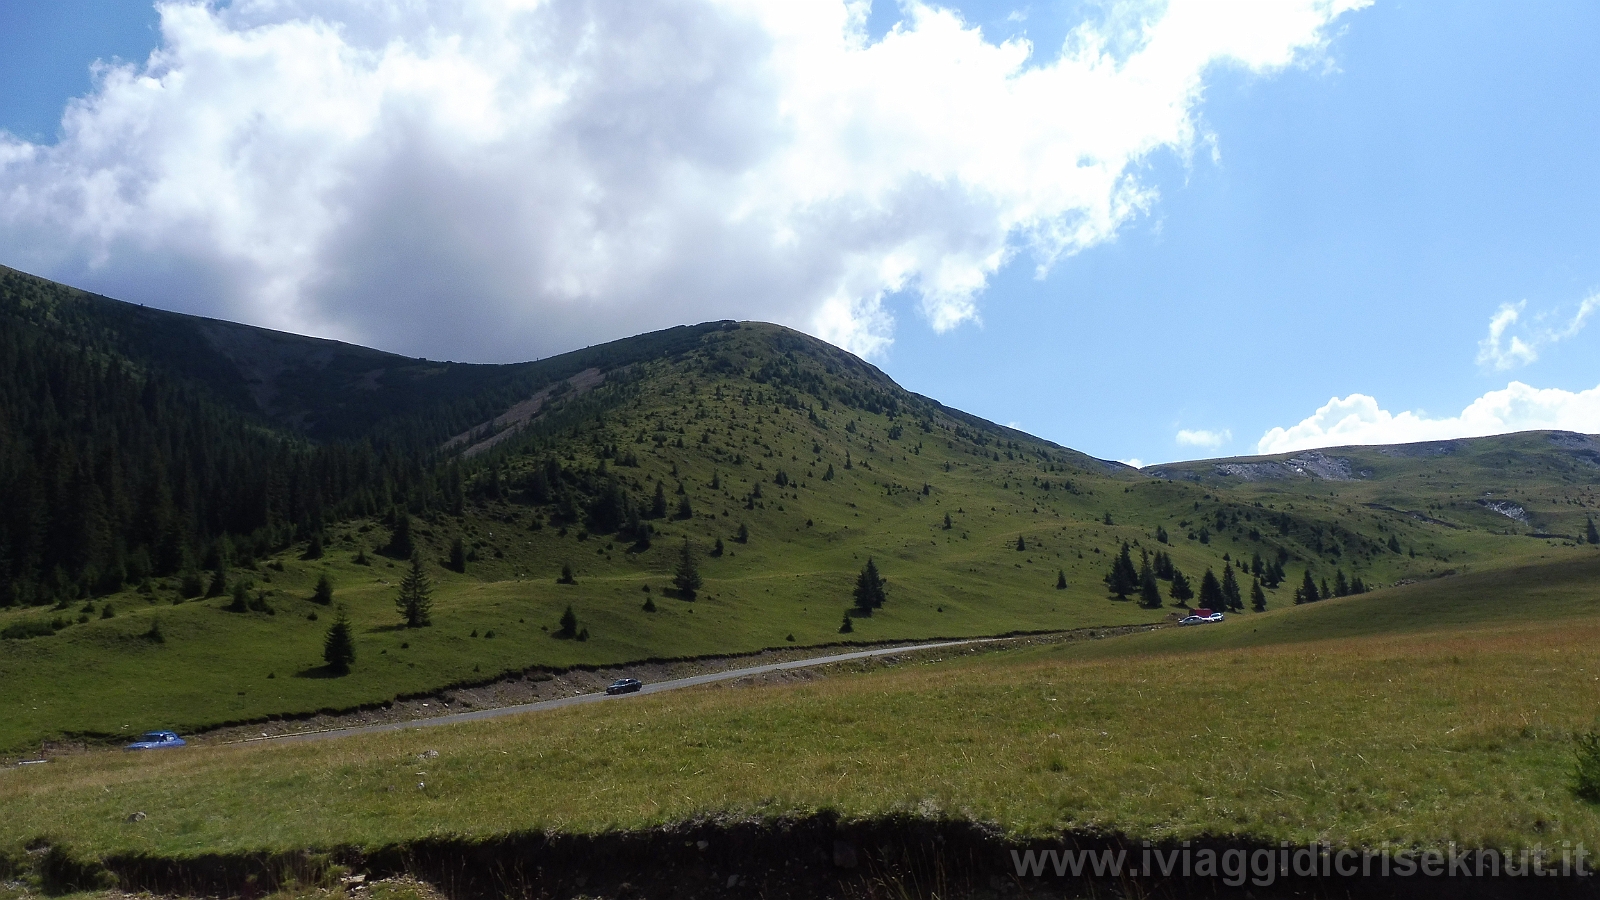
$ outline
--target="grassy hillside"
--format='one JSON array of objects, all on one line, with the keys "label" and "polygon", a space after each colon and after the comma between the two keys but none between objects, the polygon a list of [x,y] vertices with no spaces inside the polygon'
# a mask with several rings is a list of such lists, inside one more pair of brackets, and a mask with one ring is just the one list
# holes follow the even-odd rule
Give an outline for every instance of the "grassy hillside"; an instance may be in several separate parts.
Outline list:
[{"label": "grassy hillside", "polygon": [[[0,780],[0,845],[14,850],[40,835],[68,835],[79,854],[146,853],[184,857],[210,852],[402,843],[428,836],[485,837],[532,829],[579,833],[641,827],[704,816],[770,818],[831,808],[847,818],[894,814],[987,821],[1011,834],[1122,832],[1138,839],[1234,836],[1349,846],[1516,847],[1600,840],[1600,813],[1571,793],[1572,732],[1594,727],[1592,689],[1600,664],[1594,561],[1551,565],[1545,592],[1522,597],[1523,622],[1499,622],[1503,585],[1493,573],[1453,579],[1452,604],[1465,618],[1399,634],[1370,634],[1359,622],[1408,605],[1441,605],[1439,582],[1411,585],[1318,606],[1292,608],[1203,628],[882,667],[799,686],[700,689],[462,726],[303,745],[224,747],[148,755],[95,754],[13,771]],[[134,826],[124,820],[133,810],[150,814]]]},{"label": "grassy hillside", "polygon": [[[1374,587],[1492,569],[1520,587],[1513,565],[1592,557],[1596,549],[1571,539],[1541,537],[1471,500],[1514,484],[1535,525],[1577,535],[1595,500],[1581,436],[1524,435],[1456,443],[1448,454],[1391,448],[1331,451],[1305,475],[1276,461],[1202,463],[1135,472],[982,420],[903,390],[874,367],[832,346],[774,325],[711,323],[631,339],[499,372],[494,387],[449,389],[448,415],[397,413],[372,426],[371,436],[413,422],[406,445],[340,482],[356,499],[340,507],[321,497],[332,521],[285,518],[257,543],[211,537],[211,564],[229,585],[246,584],[246,611],[232,612],[228,595],[195,599],[183,584],[215,580],[195,546],[184,568],[153,572],[108,591],[58,594],[51,605],[0,609],[0,631],[42,636],[0,640],[0,684],[6,688],[0,747],[16,752],[52,738],[106,739],[157,725],[192,730],[214,724],[363,704],[524,669],[859,640],[971,635],[1161,620],[1172,610],[1164,580],[1161,610],[1111,598],[1102,581],[1118,548],[1165,554],[1191,578],[1260,560],[1284,567],[1286,582],[1266,591],[1268,609],[1286,608],[1305,570],[1324,583],[1342,573]],[[60,318],[69,301],[104,307],[54,338],[162,366],[132,322],[151,315],[166,328],[240,328],[76,296],[33,302],[31,315]],[[292,369],[272,383],[314,409],[342,410],[356,391],[344,377],[378,358],[348,347],[322,370]],[[403,629],[393,603],[407,563],[390,546],[403,519],[435,585],[431,628]],[[324,574],[356,627],[357,665],[338,679],[321,667],[322,639],[334,611],[309,599]],[[310,455],[359,445],[317,441],[268,407],[235,408],[236,421]],[[869,557],[888,578],[888,604],[840,635],[854,580]],[[255,332],[226,346],[237,372],[266,370],[264,345],[321,346],[328,343]],[[671,592],[674,571],[686,542],[705,582],[693,600]],[[570,605],[589,639],[559,639],[556,624]],[[445,567],[458,540],[466,557],[462,572]],[[389,396],[429,398],[400,379]],[[577,583],[556,583],[564,565]]]}]

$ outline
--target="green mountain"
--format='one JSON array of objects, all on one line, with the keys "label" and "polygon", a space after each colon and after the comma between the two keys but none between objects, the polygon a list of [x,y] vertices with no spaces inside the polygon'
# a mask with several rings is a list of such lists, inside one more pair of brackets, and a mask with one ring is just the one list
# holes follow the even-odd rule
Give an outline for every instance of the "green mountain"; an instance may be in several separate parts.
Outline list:
[{"label": "green mountain", "polygon": [[[776,325],[724,322],[670,329],[532,363],[499,367],[440,363],[117,303],[6,270],[0,285],[0,496],[19,498],[0,512],[0,682],[15,701],[0,720],[0,748],[74,735],[97,740],[156,724],[184,729],[365,704],[530,669],[809,645],[1162,621],[1187,582],[1199,601],[1249,607],[1257,581],[1267,608],[1467,571],[1591,552],[1584,529],[1595,504],[1595,439],[1534,433],[1401,448],[1365,448],[1132,469],[993,424],[902,389],[875,367],[837,348]],[[316,595],[324,577],[353,623],[356,661],[348,675],[331,678],[320,657],[331,613]],[[405,628],[395,603],[413,551],[432,586],[429,626]],[[882,604],[858,609],[854,588],[868,560],[888,580]]]}]

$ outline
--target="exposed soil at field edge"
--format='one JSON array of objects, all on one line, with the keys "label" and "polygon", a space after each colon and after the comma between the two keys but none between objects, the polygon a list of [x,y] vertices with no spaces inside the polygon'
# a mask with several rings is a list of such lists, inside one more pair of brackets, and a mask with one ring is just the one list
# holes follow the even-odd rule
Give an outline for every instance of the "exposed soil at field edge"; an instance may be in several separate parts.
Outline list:
[{"label": "exposed soil at field edge", "polygon": [[[1147,844],[1122,835],[1066,834],[1048,841],[1019,841],[981,824],[909,815],[845,823],[827,811],[796,820],[705,820],[641,831],[582,835],[526,833],[485,841],[427,840],[368,851],[350,848],[314,853],[211,855],[183,858],[116,857],[89,864],[40,849],[34,877],[52,894],[98,887],[176,897],[257,897],[279,890],[298,897],[319,894],[345,900],[390,900],[381,884],[399,879],[422,889],[407,895],[467,900],[516,897],[557,900],[727,897],[731,900],[799,900],[803,898],[1041,898],[1045,897],[1236,898],[1467,898],[1471,900],[1598,897],[1596,878],[1571,875],[1548,877],[1376,877],[1302,876],[1271,870],[1269,877],[1248,868],[1238,885],[1232,878],[1147,874]],[[1121,853],[1124,874],[1095,876],[1086,865],[1081,874],[1019,873],[1018,859],[1031,851]],[[1217,838],[1186,842],[1190,853],[1278,856],[1279,846],[1245,839]],[[1180,846],[1167,844],[1155,849],[1176,855]],[[338,886],[317,892],[312,885]],[[1474,870],[1470,852],[1465,871]]]}]

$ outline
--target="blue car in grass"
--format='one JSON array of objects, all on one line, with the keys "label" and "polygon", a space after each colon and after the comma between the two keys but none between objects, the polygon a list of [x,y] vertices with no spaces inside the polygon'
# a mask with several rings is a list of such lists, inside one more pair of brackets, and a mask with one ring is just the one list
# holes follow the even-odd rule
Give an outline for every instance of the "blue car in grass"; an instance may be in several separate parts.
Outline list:
[{"label": "blue car in grass", "polygon": [[186,741],[171,731],[152,731],[141,734],[138,740],[126,746],[124,750],[148,750],[173,748],[186,746]]}]

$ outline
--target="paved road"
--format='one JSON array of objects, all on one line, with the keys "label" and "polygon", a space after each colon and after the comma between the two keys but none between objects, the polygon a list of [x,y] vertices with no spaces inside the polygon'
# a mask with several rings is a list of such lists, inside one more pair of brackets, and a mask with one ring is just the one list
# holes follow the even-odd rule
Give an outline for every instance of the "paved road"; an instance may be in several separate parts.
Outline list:
[{"label": "paved road", "polygon": [[416,720],[252,738],[237,743],[308,741],[470,722],[609,700],[622,700],[631,696],[650,694],[786,670],[804,668],[902,653],[986,643],[997,639],[986,638],[886,647],[704,674],[648,684],[635,694],[612,697],[599,692],[512,706],[482,709]]}]

